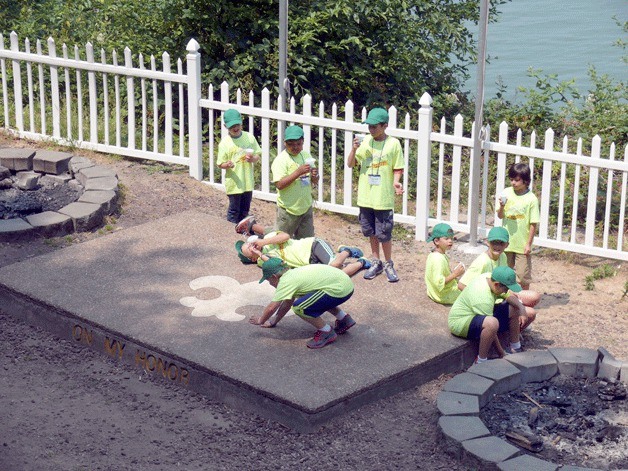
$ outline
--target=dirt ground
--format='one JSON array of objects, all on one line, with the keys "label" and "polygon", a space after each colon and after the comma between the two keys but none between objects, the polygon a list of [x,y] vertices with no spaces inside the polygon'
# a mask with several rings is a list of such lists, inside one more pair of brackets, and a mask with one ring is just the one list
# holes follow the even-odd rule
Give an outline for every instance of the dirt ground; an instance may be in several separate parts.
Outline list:
[{"label": "dirt ground", "polygon": [[[447,376],[367,406],[329,422],[315,435],[301,435],[277,424],[229,408],[188,391],[162,383],[134,368],[114,363],[103,356],[14,320],[11,316],[0,312],[0,404],[4,416],[0,426],[0,470],[151,470],[196,469],[228,470],[239,469],[392,469],[463,470],[468,468],[444,453],[439,441],[435,400]],[[628,296],[621,297],[628,274],[626,263],[545,251],[535,254],[533,287],[544,294],[536,321],[525,337],[525,349],[543,349],[553,347],[605,347],[618,358],[628,360]],[[221,215],[226,212],[226,195],[190,178],[185,169],[80,151],[75,152],[116,170],[122,186],[123,202],[121,213],[110,219],[106,228],[91,233],[20,243],[0,243],[0,267],[16,262],[189,209]],[[430,244],[416,242],[410,231],[398,230],[392,251],[404,290],[424,290],[423,269]],[[320,212],[315,215],[316,234],[335,244],[350,243],[367,248],[354,220]],[[615,277],[597,280],[593,291],[584,291],[584,278],[605,262],[617,269]],[[274,223],[274,204],[254,200],[252,210],[264,223]],[[0,133],[0,147],[38,147],[42,144],[12,140]],[[470,261],[474,256],[455,250],[450,259]]]}]

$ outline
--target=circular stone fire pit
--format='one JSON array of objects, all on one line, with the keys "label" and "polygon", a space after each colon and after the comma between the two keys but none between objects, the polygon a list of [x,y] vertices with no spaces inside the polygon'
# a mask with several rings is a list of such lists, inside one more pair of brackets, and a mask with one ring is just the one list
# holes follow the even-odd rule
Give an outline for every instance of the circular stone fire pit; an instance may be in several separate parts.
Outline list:
[{"label": "circular stone fire pit", "polygon": [[[480,418],[480,411],[491,410],[490,403],[497,396],[512,392],[516,397],[519,393],[529,402],[523,391],[534,400],[525,387],[547,383],[564,384],[576,379],[592,383],[599,378],[612,387],[599,389],[608,400],[612,391],[621,391],[628,379],[628,363],[616,360],[603,347],[597,350],[574,348],[554,348],[546,351],[528,351],[473,366],[467,371],[456,376],[446,383],[438,397],[437,405],[441,414],[439,425],[444,438],[443,442],[447,451],[468,463],[481,469],[553,471],[559,470],[611,469],[596,462],[597,468],[584,468],[582,463],[576,466],[541,459],[529,450],[534,449],[534,440],[527,442],[528,447],[516,446],[526,441],[507,440],[492,434]],[[612,424],[605,432],[611,440],[628,440],[628,431],[624,421],[628,402],[624,399],[622,404],[614,404],[612,413],[619,408],[619,414],[610,414],[619,419],[619,424]],[[624,466],[624,456],[615,461],[620,466]],[[620,443],[618,456],[626,450]],[[510,438],[521,439],[521,434],[516,433]]]},{"label": "circular stone fire pit", "polygon": [[102,225],[104,217],[111,214],[116,210],[118,183],[117,174],[108,168],[94,165],[88,158],[76,157],[69,153],[26,149],[0,148],[0,241],[20,240],[26,237],[39,236],[50,237],[59,236],[78,231],[88,231]]}]

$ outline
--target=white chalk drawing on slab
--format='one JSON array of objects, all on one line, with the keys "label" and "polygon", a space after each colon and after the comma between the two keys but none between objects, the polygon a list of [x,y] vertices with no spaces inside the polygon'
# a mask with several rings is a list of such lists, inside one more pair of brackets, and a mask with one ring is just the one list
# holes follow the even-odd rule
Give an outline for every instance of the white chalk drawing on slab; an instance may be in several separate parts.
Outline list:
[{"label": "white chalk drawing on slab", "polygon": [[212,288],[220,291],[221,295],[215,299],[203,300],[196,297],[182,297],[179,302],[184,306],[193,308],[191,315],[195,317],[209,317],[214,316],[222,321],[235,322],[243,320],[246,316],[236,313],[237,308],[249,305],[259,305],[261,310],[270,302],[274,293],[274,288],[267,283],[260,284],[257,280],[242,284],[233,278],[225,276],[204,276],[192,280],[189,285],[191,289],[196,290],[207,288]]}]

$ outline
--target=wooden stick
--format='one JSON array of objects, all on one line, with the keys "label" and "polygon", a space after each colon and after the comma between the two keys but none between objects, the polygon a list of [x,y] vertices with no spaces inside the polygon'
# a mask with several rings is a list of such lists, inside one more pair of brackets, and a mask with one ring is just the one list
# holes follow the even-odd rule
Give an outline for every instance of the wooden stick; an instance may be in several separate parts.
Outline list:
[{"label": "wooden stick", "polygon": [[542,405],[535,400],[526,393],[524,391],[522,394],[531,402],[540,408],[543,408],[543,405]]}]

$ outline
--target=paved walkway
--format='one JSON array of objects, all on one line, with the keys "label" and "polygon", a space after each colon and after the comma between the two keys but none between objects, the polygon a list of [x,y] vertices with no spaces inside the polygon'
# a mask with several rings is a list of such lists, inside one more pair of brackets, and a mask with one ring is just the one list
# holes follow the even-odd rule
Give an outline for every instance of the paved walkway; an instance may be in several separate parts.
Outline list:
[{"label": "paved walkway", "polygon": [[390,285],[382,275],[371,282],[355,276],[355,294],[344,307],[359,323],[334,343],[320,350],[308,350],[304,344],[313,334],[313,328],[295,316],[288,316],[274,329],[264,329],[248,324],[248,316],[261,310],[274,291],[268,283],[257,284],[262,272],[255,266],[240,264],[233,248],[237,236],[231,227],[220,223],[213,217],[193,210],[131,228],[0,269],[0,306],[8,313],[128,363],[226,403],[275,420],[302,431],[310,431],[333,416],[355,408],[363,404],[425,382],[445,372],[459,371],[473,356],[471,345],[448,334],[445,308],[425,301],[424,293],[418,293],[413,279]]}]

